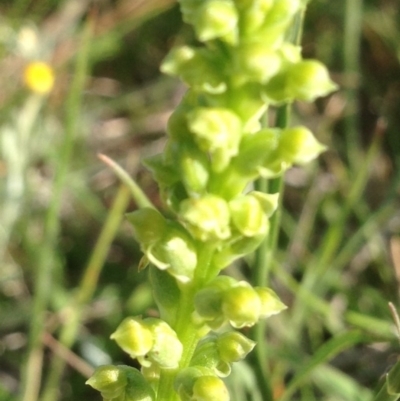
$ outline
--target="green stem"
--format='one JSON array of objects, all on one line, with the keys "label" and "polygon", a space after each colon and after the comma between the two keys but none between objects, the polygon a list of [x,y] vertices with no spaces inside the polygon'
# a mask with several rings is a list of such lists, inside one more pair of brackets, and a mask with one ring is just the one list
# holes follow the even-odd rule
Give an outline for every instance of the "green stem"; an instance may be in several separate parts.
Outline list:
[{"label": "green stem", "polygon": [[[267,286],[269,282],[269,277],[272,267],[277,244],[282,211],[281,208],[281,201],[283,194],[283,176],[270,181],[260,178],[255,183],[255,188],[259,191],[271,193],[280,193],[280,201],[277,209],[270,220],[270,229],[269,234],[257,250],[255,254],[255,262],[254,262],[252,283],[256,286]],[[265,321],[260,321],[252,330],[252,339],[256,341],[257,345],[251,357],[253,358],[257,380],[260,389],[263,396],[264,401],[273,401],[273,394],[269,377],[269,370],[266,362],[268,357],[268,347],[265,340],[266,326]],[[284,128],[288,125],[290,105],[281,106],[277,111],[276,126],[280,128]]]},{"label": "green stem", "polygon": [[[121,186],[118,192],[96,244],[83,276],[73,303],[70,307],[68,323],[63,326],[60,335],[59,342],[65,347],[70,348],[75,341],[78,331],[84,307],[93,297],[98,282],[99,276],[107,256],[109,249],[124,216],[130,197],[130,192],[125,186]],[[56,399],[60,381],[61,375],[65,366],[65,360],[57,356],[54,356],[50,366],[48,378],[41,399],[43,401],[52,401]]]},{"label": "green stem", "polygon": [[344,34],[343,47],[344,69],[346,80],[346,93],[348,114],[345,120],[347,157],[353,172],[358,171],[358,166],[361,159],[360,150],[359,126],[358,99],[358,95],[360,82],[360,45],[362,29],[362,20],[363,0],[346,0],[345,7]]},{"label": "green stem", "polygon": [[55,250],[60,224],[59,216],[64,185],[78,125],[78,119],[87,67],[88,29],[83,40],[84,44],[77,60],[76,73],[66,103],[66,124],[65,137],[60,161],[58,165],[52,191],[53,197],[46,216],[43,243],[40,249],[38,269],[35,275],[33,308],[30,329],[28,350],[21,388],[22,392],[21,401],[36,401],[39,393],[41,378],[43,349],[42,338],[45,322],[45,313],[49,302],[52,277],[52,270],[55,258]]},{"label": "green stem", "polygon": [[183,353],[178,370],[165,370],[161,372],[157,394],[157,401],[177,401],[179,398],[174,389],[174,382],[177,372],[189,366],[190,361],[192,357],[199,339],[198,328],[192,322],[192,314],[194,310],[194,297],[198,290],[203,287],[206,282],[210,280],[215,273],[210,263],[215,249],[215,244],[202,244],[202,248],[199,253],[198,258],[198,263],[194,280],[190,283],[181,287],[181,295],[177,315],[177,319],[173,327],[179,338],[183,346]]}]

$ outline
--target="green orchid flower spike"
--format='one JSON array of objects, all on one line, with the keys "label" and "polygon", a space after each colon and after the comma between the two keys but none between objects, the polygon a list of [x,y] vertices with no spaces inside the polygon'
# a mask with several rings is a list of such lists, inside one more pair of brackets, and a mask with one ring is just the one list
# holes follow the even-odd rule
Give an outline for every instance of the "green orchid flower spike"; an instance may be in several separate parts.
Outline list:
[{"label": "green orchid flower spike", "polygon": [[236,330],[251,326],[287,308],[271,288],[254,286],[245,281],[238,281],[220,272],[235,260],[254,251],[269,235],[271,218],[279,206],[279,193],[269,194],[252,190],[252,182],[259,178],[271,179],[282,176],[292,165],[303,165],[315,159],[325,148],[307,128],[300,126],[283,128],[263,127],[260,120],[269,107],[288,103],[295,100],[312,101],[333,91],[336,87],[329,77],[326,67],[316,60],[303,60],[300,47],[287,40],[295,18],[304,11],[307,0],[179,0],[183,20],[192,26],[199,46],[183,45],[172,50],[160,67],[163,72],[180,78],[188,87],[187,93],[169,119],[167,130],[168,139],[164,152],[144,161],[158,183],[167,218],[159,211],[148,206],[127,215],[144,255],[142,267],[149,265],[149,275],[160,318],[138,316],[125,319],[110,337],[132,358],[136,359],[142,370],[121,366],[100,366],[87,383],[100,392],[105,401],[133,400],[176,401],[229,401],[229,392],[222,379],[231,373],[232,364],[245,358],[257,344]]}]

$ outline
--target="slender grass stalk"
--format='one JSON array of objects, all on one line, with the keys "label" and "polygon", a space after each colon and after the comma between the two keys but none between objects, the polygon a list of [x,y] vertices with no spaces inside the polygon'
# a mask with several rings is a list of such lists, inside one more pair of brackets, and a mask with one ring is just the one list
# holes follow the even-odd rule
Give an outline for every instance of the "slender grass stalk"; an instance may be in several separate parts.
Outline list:
[{"label": "slender grass stalk", "polygon": [[143,191],[129,175],[124,169],[111,159],[105,155],[99,154],[98,156],[100,160],[101,160],[111,168],[117,176],[129,189],[131,193],[134,200],[135,200],[139,207],[149,207],[154,208],[154,206],[148,198]]},{"label": "slender grass stalk", "polygon": [[345,119],[345,128],[346,132],[345,136],[348,161],[354,172],[358,171],[359,162],[361,161],[361,156],[360,151],[361,147],[360,138],[360,123],[358,109],[359,109],[358,102],[360,79],[360,48],[362,29],[363,0],[346,0],[345,5],[343,51],[344,67],[344,71],[346,79],[346,95],[348,115]]},{"label": "slender grass stalk", "polygon": [[[380,135],[376,135],[361,165],[358,166],[358,171],[351,188],[339,215],[335,221],[329,228],[324,238],[319,251],[315,255],[309,264],[302,282],[302,287],[310,291],[322,277],[335,258],[343,239],[343,229],[351,212],[361,198],[368,179],[371,165],[379,152],[382,139]],[[301,297],[298,297],[293,309],[293,330],[299,330],[306,311],[301,302]]]},{"label": "slender grass stalk", "polygon": [[[282,176],[273,180],[267,180],[260,177],[255,183],[255,189],[262,192],[269,193],[278,193],[280,194],[278,207],[270,221],[270,229],[269,234],[260,246],[255,253],[252,283],[257,286],[265,286],[269,284],[269,278],[275,256],[282,214],[282,203],[284,180]],[[257,382],[263,396],[264,401],[273,401],[273,391],[270,380],[269,368],[267,363],[268,357],[268,347],[265,340],[266,328],[266,321],[261,321],[252,330],[252,336],[257,345],[251,358],[253,358],[255,374],[257,378]],[[276,116],[275,127],[283,129],[289,126],[290,116],[291,105],[287,104],[278,108]],[[303,7],[292,29],[293,43],[300,44],[303,26],[305,11]]]},{"label": "slender grass stalk", "polygon": [[35,277],[33,306],[27,354],[27,362],[23,373],[22,388],[22,401],[36,401],[40,390],[43,350],[42,338],[45,320],[45,312],[47,308],[50,296],[49,290],[52,280],[52,268],[55,258],[54,252],[57,242],[60,224],[59,217],[62,196],[67,174],[68,167],[71,157],[79,121],[79,112],[88,64],[87,59],[91,27],[89,22],[83,35],[82,46],[77,59],[75,73],[66,103],[65,130],[65,136],[59,163],[56,170],[52,193],[53,195],[45,220],[43,244],[39,249],[38,268]]},{"label": "slender grass stalk", "polygon": [[395,365],[386,376],[386,379],[382,387],[373,399],[373,401],[396,401],[400,399],[400,390],[399,386],[400,380],[400,362],[397,362]]},{"label": "slender grass stalk", "polygon": [[[260,246],[255,253],[255,259],[253,269],[253,277],[252,282],[258,286],[264,286],[268,285],[274,257],[276,249],[282,211],[280,203],[277,209],[272,217],[270,221],[270,233]],[[258,384],[262,394],[264,401],[273,401],[273,393],[269,377],[270,377],[267,363],[268,347],[265,340],[266,325],[264,321],[260,321],[252,330],[253,339],[258,344],[250,358],[254,361],[255,372]],[[258,179],[255,183],[255,189],[267,193],[279,193],[281,202],[283,191],[283,177],[278,178],[270,181],[262,178]],[[288,126],[290,105],[284,105],[277,110],[276,126],[283,129]]]},{"label": "slender grass stalk", "polygon": [[[125,186],[121,186],[117,194],[110,210],[106,221],[94,248],[77,291],[75,298],[69,308],[69,319],[64,324],[61,331],[59,341],[64,347],[69,348],[72,346],[78,333],[84,307],[92,298],[98,283],[99,276],[105,261],[112,242],[119,228],[128,204],[130,197],[129,189]],[[53,401],[58,398],[59,384],[62,372],[66,362],[63,358],[55,355],[51,363],[47,380],[43,392],[42,401]]]}]

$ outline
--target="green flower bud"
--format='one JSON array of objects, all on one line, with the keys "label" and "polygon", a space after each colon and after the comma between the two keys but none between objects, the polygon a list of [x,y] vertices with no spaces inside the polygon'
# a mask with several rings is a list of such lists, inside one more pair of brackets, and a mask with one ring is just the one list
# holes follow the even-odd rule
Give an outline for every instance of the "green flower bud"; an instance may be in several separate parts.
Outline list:
[{"label": "green flower bud", "polygon": [[200,376],[195,382],[193,386],[193,392],[192,401],[229,401],[230,399],[228,391],[223,381],[217,377],[213,376]]},{"label": "green flower bud", "polygon": [[192,21],[198,39],[203,42],[218,38],[225,40],[230,43],[235,43],[237,40],[237,33],[238,13],[233,3],[229,0],[204,0],[201,6],[196,10],[196,14]]},{"label": "green flower bud", "polygon": [[146,356],[138,357],[139,362],[144,366],[149,366],[155,363],[161,368],[173,369],[178,367],[183,351],[183,347],[174,330],[165,322],[159,319],[152,318],[148,318],[144,321],[151,331],[153,336],[153,346]]},{"label": "green flower bud", "polygon": [[264,43],[246,43],[235,51],[236,61],[236,68],[239,75],[245,74],[245,80],[263,83],[269,80],[273,76],[277,74],[281,66],[281,57],[275,52],[265,47]]},{"label": "green flower bud", "polygon": [[229,331],[231,332],[226,332],[218,336],[217,343],[219,355],[222,360],[229,363],[236,362],[243,359],[252,351],[256,344],[255,342],[249,339],[242,334],[236,331]]},{"label": "green flower bud", "polygon": [[260,317],[267,318],[271,316],[279,313],[283,310],[287,308],[280,300],[276,294],[272,289],[264,287],[255,287],[254,289],[259,297],[261,302],[261,306]]},{"label": "green flower bud", "polygon": [[200,377],[204,375],[208,375],[212,374],[212,371],[205,367],[197,366],[195,367],[190,367],[183,369],[178,373],[174,382],[174,387],[181,399],[181,401],[195,401],[192,399],[193,393],[193,386],[195,381]]},{"label": "green flower bud", "polygon": [[151,350],[154,345],[153,333],[140,317],[130,318],[124,319],[117,329],[110,337],[112,339],[116,341],[119,346],[124,352],[128,353],[131,358],[137,358],[145,355]]},{"label": "green flower bud", "polygon": [[289,24],[296,13],[300,10],[301,6],[301,0],[279,0],[275,1],[269,12],[268,12],[263,25],[264,27],[275,26],[279,26],[282,30],[286,29],[287,25]]},{"label": "green flower bud", "polygon": [[212,169],[217,172],[222,170],[228,165],[231,158],[237,154],[241,137],[241,130],[242,126],[240,118],[229,109],[217,108],[197,108],[188,114],[188,125],[190,130],[195,136],[195,140],[201,149],[206,152],[210,152],[212,157]]},{"label": "green flower bud", "polygon": [[288,78],[288,86],[296,99],[307,101],[314,101],[317,97],[324,96],[338,88],[331,80],[327,68],[321,63],[315,60],[305,60],[294,65],[290,68]]},{"label": "green flower bud", "polygon": [[101,394],[104,400],[129,401],[151,401],[155,400],[155,395],[153,390],[149,384],[138,370],[128,366],[120,365],[118,366],[107,365],[97,368],[93,375],[86,383],[102,393]]},{"label": "green flower bud", "polygon": [[317,141],[311,132],[307,128],[299,126],[287,129],[282,132],[279,142],[278,152],[282,160],[290,164],[304,164],[308,163],[317,157],[321,153],[327,148]]},{"label": "green flower bud", "polygon": [[175,381],[174,386],[182,401],[229,401],[229,394],[222,380],[215,376],[209,368],[195,366],[197,367],[192,367],[186,368],[178,373]]},{"label": "green flower bud", "polygon": [[145,248],[145,252],[150,262],[162,270],[166,270],[178,280],[182,282],[187,282],[192,279],[197,263],[197,252],[193,241],[180,225],[173,223],[169,223],[164,236],[157,242]]},{"label": "green flower bud", "polygon": [[85,383],[89,385],[95,389],[95,390],[99,391],[104,399],[111,399],[119,397],[125,392],[125,388],[128,382],[126,375],[126,371],[119,366],[109,365],[105,365],[97,368],[93,374]]},{"label": "green flower bud", "polygon": [[214,195],[209,194],[197,199],[193,198],[184,200],[180,205],[180,217],[186,224],[188,229],[194,237],[202,241],[214,241],[228,238],[230,235],[230,230],[229,226],[230,216],[228,204],[224,199]]},{"label": "green flower bud", "polygon": [[238,197],[231,201],[229,203],[232,221],[236,229],[244,236],[249,237],[266,234],[268,230],[269,224],[266,214],[264,212],[260,203],[256,197],[250,195]]},{"label": "green flower bud", "polygon": [[163,368],[174,368],[178,367],[183,348],[174,330],[166,323],[159,319],[151,318],[141,319],[139,316],[134,318],[126,318],[111,336],[123,350],[129,354],[133,358],[137,358],[143,366],[149,367],[154,363]]},{"label": "green flower bud", "polygon": [[245,326],[253,326],[259,319],[261,311],[261,301],[255,290],[246,282],[242,281],[235,287],[228,290],[223,294],[222,311],[233,327],[237,328],[241,328]]},{"label": "green flower bud", "polygon": [[237,6],[241,11],[241,34],[247,38],[251,39],[255,36],[257,36],[258,30],[262,25],[265,19],[267,14],[273,6],[274,0],[234,0]]},{"label": "green flower bud", "polygon": [[257,191],[252,191],[247,195],[253,197],[260,203],[261,207],[266,215],[269,217],[275,212],[278,206],[279,200],[279,193],[271,194],[269,194]]},{"label": "green flower bud", "polygon": [[156,210],[152,208],[146,207],[130,213],[126,214],[128,221],[132,224],[134,229],[135,235],[138,241],[143,244],[149,244],[153,243],[157,241],[163,236],[167,226],[166,223],[166,219]]}]

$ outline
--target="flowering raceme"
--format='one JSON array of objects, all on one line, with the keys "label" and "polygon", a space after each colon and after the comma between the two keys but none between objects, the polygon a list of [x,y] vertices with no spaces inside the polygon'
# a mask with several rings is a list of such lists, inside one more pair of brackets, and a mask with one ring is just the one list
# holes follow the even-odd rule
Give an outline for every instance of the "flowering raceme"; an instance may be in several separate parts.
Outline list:
[{"label": "flowering raceme", "polygon": [[[233,279],[219,272],[238,258],[254,251],[269,234],[270,219],[279,205],[279,193],[268,194],[250,189],[252,181],[261,177],[269,179],[281,176],[294,164],[305,164],[316,158],[325,148],[306,127],[274,128],[262,127],[260,119],[269,107],[298,100],[311,101],[336,89],[325,67],[316,60],[302,60],[301,48],[286,40],[289,27],[305,5],[302,0],[180,0],[184,22],[192,25],[197,39],[202,45],[197,47],[184,45],[172,50],[160,67],[164,73],[180,77],[188,87],[186,94],[168,122],[168,139],[164,152],[144,161],[159,185],[161,197],[168,212],[168,219],[155,209],[144,208],[127,215],[144,255],[144,265],[150,264],[149,274],[161,319],[135,317],[124,320],[112,337],[131,357],[137,358],[142,366],[142,378],[149,386],[144,393],[141,384],[137,394],[129,387],[129,400],[228,401],[229,394],[221,378],[229,375],[232,363],[243,359],[256,344],[234,329],[253,326],[259,321],[282,311],[285,307],[273,290]],[[120,388],[127,393],[126,367],[99,367],[88,383],[103,393],[104,400],[118,400]],[[122,383],[113,397],[105,395],[111,375]]]}]

